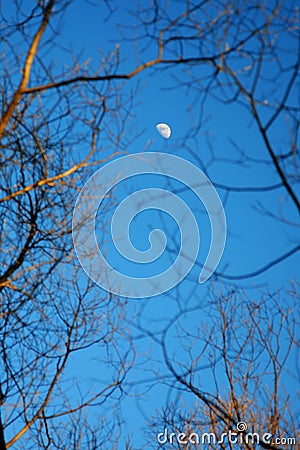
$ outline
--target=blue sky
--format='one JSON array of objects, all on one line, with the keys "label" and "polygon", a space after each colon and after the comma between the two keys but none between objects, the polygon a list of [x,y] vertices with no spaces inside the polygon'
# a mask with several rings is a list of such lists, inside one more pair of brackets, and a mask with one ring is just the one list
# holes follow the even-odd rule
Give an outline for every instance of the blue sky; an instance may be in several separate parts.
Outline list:
[{"label": "blue sky", "polygon": [[[190,127],[197,125],[201,108],[196,97],[202,92],[189,91],[174,78],[184,78],[183,69],[179,67],[170,72],[163,70],[145,72],[124,85],[124,92],[128,93],[139,82],[140,90],[134,101],[132,124],[134,131],[141,134],[127,149],[128,153],[142,152],[150,140],[149,151],[165,152],[178,155],[207,170],[212,181],[222,185],[233,186],[237,188],[270,186],[279,183],[278,175],[272,170],[266,170],[266,162],[270,161],[255,124],[244,107],[236,104],[228,106],[208,97],[205,104],[205,110],[201,125],[192,135]],[[232,275],[251,273],[287,251],[299,238],[299,228],[288,226],[256,211],[258,202],[276,212],[280,204],[288,217],[297,224],[297,212],[283,189],[257,194],[250,192],[232,192],[227,200],[224,190],[216,188],[224,203],[228,227],[227,241],[223,257],[217,271]],[[152,45],[141,56],[136,54],[138,45],[134,42],[125,42],[118,37],[118,31],[111,24],[124,20],[124,9],[116,11],[107,24],[99,25],[101,13],[84,12],[76,6],[66,20],[64,31],[66,43],[72,40],[72,44],[82,51],[82,61],[93,54],[93,65],[97,64],[97,46],[105,52],[113,49],[115,38],[120,44],[121,63],[118,72],[126,72],[145,60],[156,56],[157,49]],[[206,301],[206,286],[194,287],[200,267],[195,267],[191,272],[189,279],[168,295],[143,301],[144,311],[155,330],[155,321],[158,321],[157,330],[163,320],[176,311],[176,307],[172,299],[179,295],[184,303],[192,291],[196,303]],[[124,412],[129,431],[135,429],[135,444],[138,445],[140,433],[146,418],[150,417],[157,408],[164,406],[169,394],[165,388],[157,384],[150,389],[143,400],[127,399],[124,403]],[[281,290],[290,278],[296,278],[299,271],[299,255],[294,255],[281,264],[260,275],[238,282],[240,287],[247,289],[256,297],[256,289]],[[141,249],[145,248],[149,230],[158,225],[161,219],[159,215],[150,211],[132,225],[133,242]],[[191,193],[185,191],[181,197],[195,210],[202,238],[199,261],[207,254],[209,242],[209,224],[203,210]],[[163,187],[165,181],[152,178],[136,179],[119,190],[120,200],[134,189],[147,187],[154,182]],[[272,132],[280,151],[284,153],[287,142],[284,123],[279,122]],[[139,385],[140,378],[147,378],[148,371],[142,367],[132,372],[131,379],[136,385],[132,392],[133,396],[145,389],[145,385]],[[156,132],[155,125],[160,122],[168,123],[172,129],[172,137],[165,142]],[[141,341],[140,351],[150,352],[151,358],[159,361],[161,357],[159,348],[153,343]],[[192,316],[195,323],[209,321],[204,308],[201,315]],[[232,144],[233,140],[249,158],[244,164],[241,160],[241,155]],[[165,217],[163,227],[167,234],[174,230],[169,219]],[[264,93],[270,103],[275,96],[267,88]],[[169,258],[167,254],[155,269],[164,267]],[[139,307],[138,300],[133,300],[132,311]],[[200,77],[201,68],[197,67],[193,72]],[[146,271],[137,268],[137,277]],[[174,9],[175,14],[181,9],[178,3]],[[212,162],[212,149],[217,159]],[[129,17],[129,27],[135,20]],[[74,37],[74,24],[78,32]],[[189,324],[194,323],[188,315]]]},{"label": "blue sky", "polygon": [[[205,100],[203,112],[201,116],[201,100],[203,96],[203,86],[199,78],[207,71],[206,67],[198,66],[190,70],[191,74],[186,74],[184,67],[179,66],[171,70],[160,69],[148,70],[128,81],[119,83],[121,98],[133,100],[128,119],[125,124],[124,134],[125,150],[129,154],[145,151],[164,152],[177,155],[193,163],[209,176],[223,202],[227,221],[228,231],[225,251],[216,272],[231,276],[247,274],[257,270],[283,254],[299,242],[298,216],[295,208],[284,189],[280,188],[261,193],[252,192],[251,188],[271,186],[280,182],[276,171],[269,168],[270,160],[256,125],[243,104],[223,105],[209,95]],[[101,51],[106,55],[115,50],[115,44],[119,43],[120,59],[117,73],[125,73],[132,70],[135,66],[157,56],[157,48],[153,43],[145,47],[136,41],[126,41],[121,37],[119,23],[127,23],[122,32],[125,38],[134,37],[134,27],[138,20],[126,11],[126,5],[118,4],[112,15],[104,3],[97,5],[79,1],[69,6],[59,27],[60,32],[56,39],[61,48],[43,55],[44,60],[52,60],[57,67],[54,71],[58,74],[74,64],[69,49],[76,55],[80,55],[78,62],[88,61],[89,67],[97,68],[101,59]],[[201,245],[198,262],[185,281],[168,293],[153,299],[133,300],[127,305],[132,317],[143,307],[143,323],[159,330],[162,321],[166,321],[178,311],[177,298],[184,304],[193,306],[202,302],[203,308],[201,314],[187,315],[186,322],[192,326],[200,322],[209,322],[208,285],[197,285],[199,267],[205,258],[210,244],[210,227],[203,205],[199,204],[194,194],[187,190],[179,194],[194,212],[201,233]],[[137,345],[140,355],[137,360],[139,364],[128,377],[133,385],[131,395],[123,404],[126,425],[125,434],[135,433],[135,446],[144,441],[142,428],[146,421],[138,407],[134,395],[141,390],[147,390],[147,384],[138,384],[151,373],[152,360],[156,362],[158,370],[167,373],[160,362],[162,357],[158,344],[142,339]],[[295,279],[299,274],[299,254],[295,254],[282,263],[259,275],[237,282],[239,287],[255,297],[258,293],[257,289],[274,291],[284,289],[290,279]],[[132,239],[139,249],[146,249],[149,230],[161,227],[172,239],[171,244],[175,249],[179,242],[178,230],[170,217],[149,211],[132,223]],[[81,374],[84,366],[86,385],[98,382],[99,368],[92,350],[80,356],[69,370],[71,375]],[[139,405],[147,418],[166,402],[169,392],[167,388],[158,384],[152,387]],[[154,185],[163,188],[169,186],[164,178],[152,176],[135,178],[131,183],[122,185],[117,191],[117,203],[133,191]],[[278,121],[270,133],[279,153],[285,153],[288,142],[285,118]],[[261,83],[259,88],[269,103],[277,102],[284,82],[284,78],[272,92],[269,82]],[[171,139],[164,141],[154,128],[158,122],[166,122],[172,129]],[[279,221],[257,210],[261,205],[275,213],[282,210],[287,222]],[[159,271],[168,264],[170,256],[167,252],[149,271]],[[78,142],[74,146],[74,157],[88,153],[87,144]],[[170,7],[170,15],[174,17],[182,11],[182,4],[175,2]],[[129,265],[129,272],[136,271],[136,277],[148,270]],[[188,89],[180,80],[189,80],[192,73],[194,89]],[[117,129],[118,124],[106,123],[106,132]],[[266,77],[275,69],[271,61],[265,70]],[[237,188],[229,196],[221,185]],[[104,133],[98,144],[100,149],[107,145]],[[266,120],[270,111],[262,105],[262,116]],[[171,349],[180,351],[175,340],[169,343]],[[228,281],[219,277],[216,282],[228,287]],[[293,55],[286,54],[285,62],[289,66]],[[99,211],[98,220],[105,220],[111,213],[106,216]],[[173,190],[181,189],[180,183],[172,182]],[[127,270],[126,263],[118,262],[119,266]],[[284,41],[280,45],[287,47],[291,44]],[[77,183],[83,186],[85,179]],[[242,192],[246,188],[250,188],[250,192]],[[288,225],[288,221],[297,225]]]}]

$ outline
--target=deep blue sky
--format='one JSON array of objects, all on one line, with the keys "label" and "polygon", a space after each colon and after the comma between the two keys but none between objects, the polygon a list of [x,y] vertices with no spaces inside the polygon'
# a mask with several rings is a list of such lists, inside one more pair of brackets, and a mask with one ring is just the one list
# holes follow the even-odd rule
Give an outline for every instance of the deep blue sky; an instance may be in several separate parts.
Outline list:
[{"label": "deep blue sky", "polygon": [[[201,86],[194,82],[195,90],[189,90],[177,80],[185,79],[184,68],[178,67],[171,71],[154,69],[146,71],[124,85],[123,92],[128,94],[138,81],[140,85],[132,111],[134,117],[128,123],[128,129],[131,125],[139,136],[127,149],[128,153],[140,153],[152,141],[147,150],[168,152],[186,158],[201,168],[206,168],[212,182],[235,187],[261,187],[279,183],[278,175],[272,170],[266,170],[266,162],[270,161],[256,125],[245,108],[237,104],[226,106],[208,96],[201,125],[197,128],[200,111]],[[224,190],[216,188],[223,200],[228,224],[228,233],[225,251],[217,271],[224,272],[229,275],[238,275],[255,271],[294,246],[299,237],[299,228],[289,227],[255,210],[258,202],[275,212],[282,206],[286,216],[297,224],[298,217],[294,207],[283,188],[261,194],[233,192],[227,199]],[[116,42],[120,44],[121,63],[118,72],[122,73],[131,70],[139,63],[156,56],[157,50],[153,43],[142,52],[143,46],[136,42],[125,42],[120,36],[117,24],[126,22],[129,28],[136,20],[119,7],[105,24],[102,20],[106,13],[106,8],[81,7],[77,4],[71,7],[63,26],[61,39],[67,47],[70,43],[75,52],[82,51],[81,62],[90,57],[94,68],[99,58],[98,48],[105,53],[113,50]],[[168,295],[144,301],[144,324],[155,330],[155,321],[171,316],[176,310],[171,298],[179,295],[184,303],[192,293],[192,303],[206,302],[206,286],[194,287],[200,270],[196,267],[192,270],[189,279]],[[254,297],[258,295],[256,288],[276,290],[286,286],[287,280],[298,277],[299,269],[299,256],[294,255],[283,263],[258,276],[239,282],[240,287],[249,288]],[[196,213],[202,239],[199,261],[203,261],[209,246],[209,225],[202,208],[192,194],[187,192],[180,195]],[[132,231],[134,241],[139,249],[145,249],[149,230],[160,223],[159,214],[148,212],[135,225],[141,226]],[[146,400],[138,402],[147,419],[158,408],[165,405],[168,391],[157,384],[146,395]],[[135,400],[129,399],[124,404],[124,411],[129,430],[136,430],[137,435],[134,441],[138,446],[138,437],[144,420],[135,406]],[[273,132],[273,137],[278,152],[285,153],[288,142],[285,124],[278,121]],[[151,179],[136,179],[130,184],[119,190],[120,200],[134,189],[149,187],[154,180],[162,188],[164,183]],[[166,142],[156,133],[155,126],[159,122],[168,123],[172,129],[172,137]],[[204,310],[200,316],[187,315],[185,323],[191,326],[207,320]],[[142,367],[133,371],[131,378],[134,385],[141,378],[150,376]],[[269,103],[276,101],[276,94],[262,84],[261,88]],[[232,144],[233,140],[251,160],[242,163],[240,154]],[[161,357],[159,349],[152,343],[151,358],[159,361]],[[176,229],[166,217],[163,230],[167,233]],[[182,5],[171,4],[172,15],[180,14]],[[149,343],[142,341],[139,346],[140,352],[149,351]],[[200,77],[207,69],[199,66],[193,73]],[[217,161],[212,163],[212,154],[207,142],[209,140]],[[144,385],[138,386],[131,393],[143,392]],[[135,34],[125,28],[123,32],[125,37]],[[167,258],[163,259],[156,267],[165,267]],[[132,310],[136,309],[137,300],[133,300]],[[266,72],[274,70],[271,62]],[[285,63],[289,64],[289,56],[287,52]],[[175,342],[170,344],[170,348],[177,348]],[[135,275],[141,276],[139,268]],[[196,131],[191,133],[193,126]]]},{"label": "deep blue sky", "polygon": [[[279,183],[279,179],[274,170],[266,170],[265,163],[270,160],[256,126],[244,107],[236,104],[227,106],[209,97],[205,104],[204,121],[196,132],[196,136],[189,138],[191,126],[198,120],[200,104],[195,100],[202,94],[180,85],[174,78],[183,78],[183,69],[179,67],[171,71],[163,70],[146,71],[124,85],[123,92],[128,95],[138,81],[142,89],[136,96],[132,113],[134,117],[128,123],[128,133],[132,125],[135,132],[142,134],[127,148],[128,153],[142,152],[150,139],[149,151],[165,151],[181,156],[200,166],[198,157],[207,169],[212,182],[237,188],[267,186]],[[289,228],[254,210],[258,201],[277,212],[279,204],[291,220],[297,219],[294,208],[283,188],[265,193],[231,193],[225,204],[225,209],[229,231],[225,252],[219,269],[226,267],[225,274],[236,275],[251,272],[284,253],[292,246],[291,241],[297,237],[295,227]],[[137,53],[143,46],[136,42],[125,42],[120,35],[120,23],[126,22],[128,29],[126,34],[126,26],[122,32],[126,38],[133,35],[130,25],[136,25],[136,20],[120,5],[105,23],[103,19],[109,12],[106,6],[97,7],[77,2],[69,7],[62,24],[59,40],[67,49],[72,48],[74,54],[80,54],[79,63],[91,58],[91,66],[96,68],[100,59],[99,50],[106,54],[114,49],[116,41],[120,46],[121,63],[118,72],[124,73],[133,69],[137,63],[156,56],[157,50],[153,43],[145,52]],[[268,282],[279,288],[286,279],[297,275],[297,260],[295,256],[259,277],[246,281],[247,285]],[[274,128],[273,137],[278,152],[285,153],[288,142],[285,125],[279,121]],[[168,142],[162,140],[154,128],[157,122],[166,122],[172,127],[172,136]],[[235,141],[252,160],[244,164],[240,163],[241,156],[229,141]],[[55,53],[58,64],[62,57],[66,65],[71,64],[69,52],[67,52],[62,54]],[[174,2],[170,9],[172,17],[181,12],[181,5]],[[210,165],[212,156],[206,140],[208,135],[215,155],[219,160]],[[277,95],[270,92],[269,84],[265,91],[266,99],[271,103]],[[199,67],[196,71],[199,75],[207,69]],[[224,191],[217,189],[221,198],[225,198]],[[285,54],[286,64],[289,64],[289,55]],[[183,148],[186,143],[191,150]],[[269,69],[274,68],[270,62]]]},{"label": "deep blue sky", "polygon": [[[194,80],[193,89],[188,89],[180,80],[188,80],[183,67],[179,66],[168,71],[157,68],[145,71],[122,86],[121,95],[127,98],[134,95],[130,118],[126,123],[124,136],[136,136],[126,149],[129,154],[141,152],[147,147],[148,151],[167,152],[185,158],[204,170],[214,184],[224,204],[228,228],[227,241],[223,257],[217,271],[229,275],[241,275],[255,271],[283,254],[299,242],[299,227],[289,225],[257,211],[258,202],[274,213],[282,209],[287,220],[298,224],[298,215],[285,190],[281,188],[262,193],[248,192],[231,192],[228,198],[221,184],[237,188],[270,186],[280,182],[277,173],[268,166],[269,158],[256,125],[246,109],[241,104],[224,105],[210,97],[206,99],[202,123],[197,127],[203,93],[200,81]],[[120,45],[120,62],[117,73],[126,73],[145,61],[157,56],[157,48],[153,43],[147,47],[137,41],[126,42],[122,37],[119,24],[124,23],[130,28],[136,24],[136,19],[126,11],[126,4],[120,2],[112,15],[102,1],[96,6],[83,2],[77,1],[69,6],[59,27],[60,33],[56,38],[62,49],[44,55],[45,60],[51,59],[57,66],[57,74],[73,64],[70,51],[79,56],[79,63],[89,60],[89,67],[97,69],[102,53],[106,55],[114,51],[116,42]],[[146,312],[145,316],[154,321],[177,311],[173,300],[178,294],[184,303],[192,293],[192,304],[206,301],[207,285],[196,285],[200,267],[194,267],[188,279],[170,293],[157,298],[142,301]],[[238,282],[239,286],[258,296],[255,288],[275,290],[285,288],[288,280],[298,277],[300,264],[299,255],[295,255],[260,275]],[[208,250],[210,239],[209,225],[203,209],[191,192],[184,192],[180,195],[194,211],[200,230],[202,242],[198,262],[202,262]],[[133,225],[132,236],[138,248],[144,249],[147,242],[149,229],[161,226],[161,217],[156,213],[148,212]],[[135,431],[138,435],[144,420],[136,406],[134,398],[125,402],[126,419],[129,433]],[[120,188],[118,202],[137,188],[145,188],[156,182],[161,187],[166,186],[166,182],[155,177],[141,177]],[[158,385],[151,390],[142,406],[147,416],[166,401],[167,392]],[[72,374],[81,373],[84,366],[88,386],[91,378],[97,383],[98,369],[87,351],[72,370]],[[272,138],[278,153],[285,153],[288,145],[285,122],[280,119],[272,131]],[[267,81],[259,86],[268,103],[276,102],[280,92],[280,87],[274,92]],[[166,142],[156,133],[155,124],[165,122],[173,128],[171,138]],[[164,230],[167,236],[171,229],[178,240],[178,231],[170,219],[164,216]],[[174,17],[182,11],[182,4],[173,2],[170,8],[170,15]],[[131,376],[133,383],[148,375],[136,368]],[[89,150],[79,141],[74,151],[82,155]],[[196,78],[206,73],[206,68],[199,66],[192,71]],[[152,356],[154,360],[162,358],[158,349],[153,343]],[[158,264],[158,271],[167,264],[169,255],[165,255]],[[203,310],[203,317],[188,318],[190,326],[195,321],[208,319]],[[241,154],[232,144],[233,140],[248,157],[242,161]],[[122,32],[126,38],[135,34],[124,26]],[[132,300],[128,307],[134,311],[140,301]],[[288,66],[291,57],[286,52],[286,63]],[[273,66],[271,61],[266,71],[272,72]],[[140,342],[139,349],[142,353],[144,343]],[[174,190],[179,189],[179,184],[173,183]],[[289,46],[288,42],[281,42],[282,46]],[[227,283],[221,278],[219,283]],[[138,446],[139,438],[134,442]],[[145,349],[149,351],[148,342]],[[139,90],[135,91],[138,82]],[[171,346],[177,347],[174,341]]]}]

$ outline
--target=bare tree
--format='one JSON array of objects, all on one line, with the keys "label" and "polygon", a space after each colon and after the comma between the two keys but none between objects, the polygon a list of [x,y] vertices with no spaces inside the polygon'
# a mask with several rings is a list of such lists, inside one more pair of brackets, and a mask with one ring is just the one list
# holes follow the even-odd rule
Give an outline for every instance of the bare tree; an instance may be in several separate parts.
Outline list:
[{"label": "bare tree", "polygon": [[[239,282],[244,279],[251,279],[286,261],[300,250],[298,240],[266,263],[257,260],[252,272],[232,274],[223,266],[217,272],[202,303],[193,278],[187,279],[184,290],[176,289],[171,294],[169,315],[157,324],[142,301],[140,308],[129,307],[126,300],[102,292],[85,276],[75,257],[71,236],[72,213],[76,197],[90,174],[113,157],[127,151],[135,136],[132,130],[135,97],[139,90],[138,79],[164,71],[174,78],[173,88],[184,87],[190,98],[191,127],[180,143],[222,193],[225,206],[232,196],[252,193],[258,211],[283,225],[288,234],[298,226],[299,204],[299,170],[297,80],[300,62],[297,2],[189,1],[166,5],[161,2],[138,3],[132,14],[132,24],[120,24],[121,40],[136,51],[136,65],[129,71],[123,70],[124,56],[117,41],[110,53],[102,55],[98,68],[75,56],[73,66],[57,68],[51,56],[59,44],[60,18],[69,11],[66,2],[38,1],[31,8],[16,0],[9,17],[2,12],[1,122],[0,126],[1,186],[1,333],[0,447],[76,449],[117,448],[122,431],[122,416],[118,408],[123,397],[139,384],[143,390],[136,396],[143,399],[144,389],[160,387],[167,396],[166,405],[148,424],[151,441],[164,427],[191,435],[210,431],[219,438],[230,429],[242,439],[246,430],[237,429],[239,423],[246,422],[253,433],[297,437],[298,419],[294,417],[294,401],[288,388],[290,360],[297,355],[297,317],[298,283],[294,281],[279,293],[271,290],[244,292]],[[249,121],[255,134],[261,148],[260,160],[255,159],[243,142],[230,141],[238,157],[221,163],[228,165],[263,165],[266,180],[277,178],[273,183],[237,186],[215,180],[214,168],[221,161],[207,132],[209,153],[205,158],[196,152],[197,138],[207,117],[210,99],[230,108],[237,106],[245,109]],[[87,364],[92,351],[105,373],[90,386],[78,372],[77,365],[87,357]],[[265,192],[278,193],[276,205],[261,203]],[[202,448],[200,444],[174,441],[169,448]],[[112,2],[105,2],[108,21],[115,17]],[[287,207],[281,209],[280,198],[283,191],[288,197]],[[93,407],[101,407],[101,420],[93,418]],[[228,443],[214,442],[208,448],[228,448]],[[142,361],[144,370],[153,373],[147,379],[138,371]],[[136,81],[128,95],[125,84],[130,78]],[[240,448],[255,448],[255,443],[240,441]],[[276,129],[282,129],[283,144],[278,142]],[[150,357],[152,345],[162,358]],[[259,443],[264,448],[274,448],[268,441]],[[148,59],[148,48],[155,55]],[[132,448],[129,438],[125,448]],[[275,448],[284,448],[278,441]],[[128,381],[131,370],[135,375]]]},{"label": "bare tree", "polygon": [[293,448],[299,440],[298,423],[293,411],[297,409],[297,394],[287,386],[299,381],[299,373],[290,373],[288,361],[298,356],[299,344],[295,336],[298,324],[295,315],[298,294],[294,297],[296,287],[291,286],[291,292],[274,295],[264,296],[254,302],[246,295],[242,296],[240,292],[219,292],[218,297],[213,293],[205,308],[201,307],[184,308],[166,324],[161,334],[148,332],[151,337],[162,349],[163,358],[168,370],[164,378],[169,390],[168,401],[148,426],[149,443],[156,436],[158,447],[177,448],[243,448],[254,449],[259,445],[263,448]]},{"label": "bare tree", "polygon": [[[42,54],[51,48],[56,31],[48,26],[65,8],[64,3],[54,5],[55,1],[39,2],[25,15],[26,5],[16,2],[12,10],[15,15],[13,23],[3,16],[1,156],[1,251],[2,259],[0,283],[1,291],[1,448],[99,448],[113,427],[115,437],[120,424],[117,405],[122,395],[120,387],[134,360],[134,353],[129,334],[121,334],[125,302],[100,291],[84,276],[74,254],[71,232],[72,213],[76,197],[89,173],[122,150],[121,137],[131,99],[120,101],[117,88],[109,83],[98,87],[78,82],[52,92],[28,93],[29,88],[52,80],[51,65],[45,65]],[[81,360],[76,357],[83,352],[92,352],[107,375],[91,385],[79,382],[83,375],[77,370]],[[90,405],[107,407],[99,424],[89,427],[86,411]],[[116,134],[109,135],[106,126],[112,119],[116,125],[108,128]]]}]

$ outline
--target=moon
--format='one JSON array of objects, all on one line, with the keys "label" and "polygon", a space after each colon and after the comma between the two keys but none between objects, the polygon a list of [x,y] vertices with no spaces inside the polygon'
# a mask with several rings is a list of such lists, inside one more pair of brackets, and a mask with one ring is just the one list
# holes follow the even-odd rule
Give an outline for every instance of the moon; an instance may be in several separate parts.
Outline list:
[{"label": "moon", "polygon": [[163,123],[160,123],[156,125],[156,128],[159,133],[163,138],[167,139],[169,138],[171,134],[171,130],[169,126],[167,124]]}]

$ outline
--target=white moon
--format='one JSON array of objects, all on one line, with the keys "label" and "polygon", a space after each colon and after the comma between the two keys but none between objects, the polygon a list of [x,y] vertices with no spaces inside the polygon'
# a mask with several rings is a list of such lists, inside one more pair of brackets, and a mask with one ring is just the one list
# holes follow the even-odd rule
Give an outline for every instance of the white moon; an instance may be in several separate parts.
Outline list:
[{"label": "white moon", "polygon": [[156,128],[159,133],[163,138],[167,139],[169,138],[171,134],[171,130],[169,126],[168,125],[163,123],[160,123],[156,125]]}]

